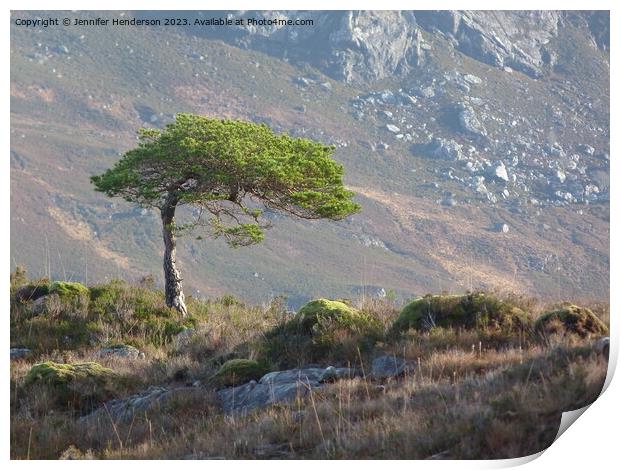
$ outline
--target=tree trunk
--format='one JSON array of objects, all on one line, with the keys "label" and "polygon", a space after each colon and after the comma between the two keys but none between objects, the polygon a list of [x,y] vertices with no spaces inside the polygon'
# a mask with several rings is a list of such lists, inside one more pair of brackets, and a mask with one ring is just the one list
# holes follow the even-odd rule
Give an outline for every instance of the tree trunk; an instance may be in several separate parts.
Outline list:
[{"label": "tree trunk", "polygon": [[182,279],[179,271],[176,266],[176,238],[173,231],[174,218],[177,204],[178,201],[174,195],[169,194],[161,211],[161,215],[163,227],[163,236],[165,247],[164,257],[165,291],[166,303],[168,307],[174,308],[178,311],[185,317],[187,313],[184,296],[182,288]]}]

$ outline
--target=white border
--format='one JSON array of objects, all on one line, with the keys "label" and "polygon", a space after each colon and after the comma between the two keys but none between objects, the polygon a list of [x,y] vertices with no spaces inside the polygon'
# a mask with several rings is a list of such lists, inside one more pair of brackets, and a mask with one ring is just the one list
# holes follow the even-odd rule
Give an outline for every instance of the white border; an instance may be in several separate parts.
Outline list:
[{"label": "white border", "polygon": [[[324,0],[285,1],[281,0],[263,1],[231,0],[206,2],[179,0],[172,2],[151,2],[131,0],[109,0],[105,2],[63,1],[22,0],[6,2],[3,41],[5,71],[10,63],[9,24],[10,9],[71,10],[75,9],[116,10],[154,9],[199,10],[260,10],[279,9],[283,10],[320,9],[326,10],[343,9],[477,9],[515,10],[542,9],[577,10],[611,10],[612,84],[618,48],[618,10],[615,1],[592,0],[586,1],[564,0],[524,0],[513,2],[435,0],[429,4],[425,2],[406,2],[401,0],[365,1],[344,0],[337,3]],[[529,464],[530,468],[547,468],[551,466],[563,468],[608,468],[612,462],[618,462],[617,440],[620,387],[617,380],[611,382],[608,389],[579,419],[579,423],[571,427],[544,453]],[[504,461],[481,461],[431,462],[427,461],[403,462],[392,461],[386,465],[428,468],[495,468],[524,464],[532,458]],[[2,263],[5,267],[0,278],[0,294],[4,308],[4,321],[8,323],[9,245],[9,230],[0,231],[2,239]],[[611,211],[611,286],[620,285],[617,273],[618,259],[618,243],[617,218]],[[5,93],[1,96],[4,107],[2,134],[6,152],[10,142],[9,121],[9,74],[5,72],[2,82]],[[5,219],[9,211],[10,184],[8,151],[5,155],[4,171],[0,172],[2,195],[0,203]],[[611,290],[612,316],[612,367],[615,368],[618,352],[618,330],[615,326],[618,304],[618,290]],[[11,462],[11,466],[62,467],[69,465],[110,466],[109,462]],[[220,468],[245,464],[265,468],[292,464],[287,462],[270,461],[225,462],[209,461],[208,466]],[[614,119],[618,102],[617,94],[612,90],[611,148],[615,149],[617,131]],[[4,457],[9,461],[9,420],[5,417],[1,431]],[[618,182],[618,165],[612,159],[610,180]],[[1,391],[4,399],[4,410],[8,413],[8,388],[5,381]],[[150,461],[146,464],[158,468],[167,468],[170,462]],[[9,377],[8,353],[7,358],[2,364],[2,377]],[[8,349],[9,331],[5,326],[3,338],[4,350]],[[305,467],[315,466],[316,462],[294,462],[294,466]],[[185,461],[184,466],[204,466],[208,463]],[[362,461],[353,464],[357,466],[377,465],[375,462]],[[611,192],[612,208],[617,209],[615,190]],[[321,466],[339,466],[341,462],[321,462]],[[119,462],[114,465],[133,465],[129,462]]]}]

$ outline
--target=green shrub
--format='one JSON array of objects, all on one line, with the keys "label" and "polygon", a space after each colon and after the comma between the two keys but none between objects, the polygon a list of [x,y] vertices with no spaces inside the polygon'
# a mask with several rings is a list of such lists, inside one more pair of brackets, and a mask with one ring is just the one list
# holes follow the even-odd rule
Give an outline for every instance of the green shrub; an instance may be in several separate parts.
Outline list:
[{"label": "green shrub", "polygon": [[228,386],[244,384],[252,380],[258,380],[264,375],[269,372],[269,368],[264,364],[253,360],[243,359],[233,359],[224,363],[216,373],[211,378],[212,383],[218,386]]},{"label": "green shrub", "polygon": [[89,289],[81,283],[75,282],[66,282],[56,281],[51,284],[49,288],[49,294],[56,294],[63,298],[75,297],[83,295],[84,296],[89,296]]},{"label": "green shrub", "polygon": [[513,304],[501,300],[494,296],[481,293],[476,293],[465,295],[428,295],[420,299],[415,300],[407,305],[393,324],[392,332],[404,332],[411,328],[424,331],[437,327],[446,328],[479,329],[487,329],[500,330],[504,332],[514,332],[528,329],[531,322],[528,314]]},{"label": "green shrub", "polygon": [[93,318],[114,326],[121,338],[130,335],[142,338],[141,343],[161,346],[169,341],[185,328],[193,328],[196,324],[196,318],[182,318],[177,311],[166,306],[163,292],[151,290],[121,281],[115,280],[108,283],[92,287],[91,292],[90,313]]},{"label": "green shrub", "polygon": [[225,295],[218,299],[218,302],[225,306],[233,306],[237,305],[242,306],[243,304],[242,302],[232,295]]},{"label": "green shrub", "polygon": [[541,334],[566,333],[576,334],[583,338],[590,334],[601,335],[610,333],[607,327],[590,309],[570,304],[568,304],[557,310],[545,313],[535,321],[535,330]]},{"label": "green shrub", "polygon": [[17,323],[11,326],[11,344],[17,344],[30,349],[37,354],[57,350],[70,350],[91,346],[101,334],[101,325],[95,322],[78,319],[56,319],[45,316],[38,316]]}]

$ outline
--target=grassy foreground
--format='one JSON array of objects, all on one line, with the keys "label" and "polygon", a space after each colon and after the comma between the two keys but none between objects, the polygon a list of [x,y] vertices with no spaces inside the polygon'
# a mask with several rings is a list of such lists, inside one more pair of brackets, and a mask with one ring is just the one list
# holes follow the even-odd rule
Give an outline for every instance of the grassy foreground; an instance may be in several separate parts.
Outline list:
[{"label": "grassy foreground", "polygon": [[[211,302],[188,298],[189,318],[184,319],[165,306],[163,296],[147,278],[138,286],[118,281],[88,288],[75,284],[29,281],[23,272],[12,273],[11,298],[11,346],[32,350],[25,358],[11,361],[11,455],[13,459],[106,458],[174,459],[181,458],[381,458],[423,459],[427,458],[486,459],[518,457],[535,453],[549,446],[557,432],[562,411],[579,408],[597,399],[607,372],[607,360],[596,347],[596,340],[606,334],[610,313],[607,304],[588,305],[579,310],[567,305],[544,305],[534,300],[496,294],[428,297],[402,307],[388,300],[316,301],[296,315],[287,312],[282,298],[261,306],[248,306],[229,296]],[[314,391],[305,399],[255,411],[246,416],[224,415],[215,392],[230,364],[241,365],[248,379],[269,371],[313,364],[360,367],[363,376],[339,381]],[[126,397],[155,385],[180,386],[193,383],[193,392],[156,411],[138,415],[129,423],[110,421],[109,426],[94,427],[79,419],[112,399]],[[372,358],[387,354],[405,358],[415,365],[413,373],[380,383],[368,377]],[[145,354],[138,357],[101,356],[101,349],[130,346]]]}]

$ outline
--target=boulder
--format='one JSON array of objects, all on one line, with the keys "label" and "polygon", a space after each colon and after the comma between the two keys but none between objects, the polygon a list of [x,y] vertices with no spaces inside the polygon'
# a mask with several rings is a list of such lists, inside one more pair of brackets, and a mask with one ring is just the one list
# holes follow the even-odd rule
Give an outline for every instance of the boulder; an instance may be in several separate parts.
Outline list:
[{"label": "boulder", "polygon": [[325,371],[323,368],[308,368],[304,369],[293,369],[289,370],[272,372],[265,375],[259,380],[259,384],[281,384],[299,381],[306,383],[318,383],[323,376]]},{"label": "boulder", "polygon": [[610,342],[610,338],[608,337],[603,337],[605,338],[600,338],[596,343],[595,347],[597,351],[601,354],[608,360],[609,358]]},{"label": "boulder", "polygon": [[339,368],[331,367],[324,368],[313,367],[272,372],[263,376],[258,382],[253,380],[240,386],[221,389],[217,392],[220,399],[222,407],[226,413],[247,413],[253,410],[281,403],[287,403],[306,396],[311,390],[321,388],[326,383],[359,376],[359,372],[355,369],[343,367]]},{"label": "boulder", "polygon": [[410,373],[414,370],[413,365],[409,363],[404,359],[393,356],[386,355],[374,359],[372,363],[371,375],[374,380],[385,380],[391,378],[402,376],[406,373]]},{"label": "boulder", "polygon": [[97,356],[99,358],[104,358],[113,357],[125,359],[139,359],[144,357],[144,353],[142,353],[136,348],[132,346],[128,345],[116,345],[110,347],[104,348],[98,351]]},{"label": "boulder", "polygon": [[442,159],[454,161],[462,160],[464,157],[462,151],[462,146],[455,141],[441,138],[434,138],[430,143],[425,146],[429,155],[435,157]]},{"label": "boulder", "polygon": [[492,167],[490,173],[492,177],[498,180],[505,182],[509,182],[509,178],[508,174],[507,169],[503,162],[499,161]]},{"label": "boulder", "polygon": [[10,348],[10,361],[15,360],[24,359],[28,357],[31,353],[32,352],[30,349],[26,348]]},{"label": "boulder", "polygon": [[134,417],[141,414],[144,415],[154,410],[160,409],[173,403],[181,397],[196,392],[196,387],[190,387],[170,388],[158,386],[151,386],[146,391],[121,399],[117,399],[109,401],[104,406],[85,416],[80,419],[80,423],[97,427],[109,423],[111,418],[114,422],[129,423],[133,421]]},{"label": "boulder", "polygon": [[465,103],[460,103],[459,108],[458,115],[459,123],[463,131],[478,136],[484,137],[487,133],[484,127],[478,118],[475,112],[471,106]]},{"label": "boulder", "polygon": [[276,383],[259,383],[252,381],[241,386],[222,389],[217,392],[220,399],[223,410],[227,413],[237,413],[246,414],[256,409],[280,403],[287,403],[306,396],[310,389],[317,388],[321,386],[318,382],[306,383],[297,380],[292,382]]}]

